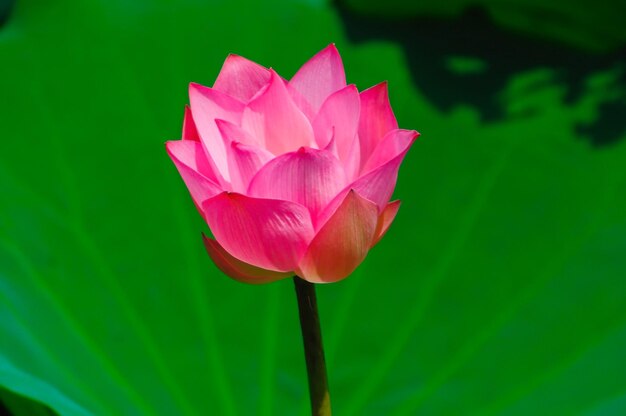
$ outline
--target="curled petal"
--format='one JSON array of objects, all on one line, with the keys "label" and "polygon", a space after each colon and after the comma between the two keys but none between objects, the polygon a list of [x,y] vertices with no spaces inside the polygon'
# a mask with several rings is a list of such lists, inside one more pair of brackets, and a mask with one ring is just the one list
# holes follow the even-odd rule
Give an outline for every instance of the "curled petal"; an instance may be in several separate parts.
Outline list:
[{"label": "curled petal", "polygon": [[355,191],[351,190],[347,194],[337,209],[316,234],[299,264],[297,272],[299,276],[311,282],[318,283],[326,283],[338,281],[348,276],[365,258],[373,240],[376,229],[378,216],[378,210],[375,204],[360,196]]},{"label": "curled petal", "polygon": [[344,171],[338,159],[328,151],[302,147],[298,151],[287,153],[277,157],[266,164],[251,181],[248,190],[249,195],[257,197],[278,199],[296,202],[308,208],[314,220],[319,212],[347,183]]},{"label": "curled petal", "polygon": [[206,152],[211,158],[218,169],[221,176],[228,182],[229,179],[225,144],[215,122],[216,118],[239,124],[244,107],[243,103],[217,90],[192,83],[190,84],[189,93],[193,117]]},{"label": "curled petal", "polygon": [[370,247],[372,247],[378,243],[386,233],[396,216],[401,204],[400,200],[395,200],[397,201],[390,202],[383,210],[379,216],[373,241]]},{"label": "curled petal", "polygon": [[361,109],[359,127],[358,131],[361,151],[361,163],[365,163],[369,158],[371,154],[381,140],[390,130],[397,129],[398,125],[389,102],[388,94],[387,83],[383,82],[368,89],[361,92]]},{"label": "curled petal", "polygon": [[388,132],[373,151],[369,158],[365,163],[360,173],[363,174],[373,170],[378,167],[383,165],[392,159],[406,151],[419,136],[420,134],[413,130],[396,129]]},{"label": "curled petal", "polygon": [[218,76],[213,86],[214,89],[236,98],[243,102],[247,102],[265,85],[269,82],[270,77],[270,73],[268,69],[256,63],[237,55],[230,54],[226,59]]},{"label": "curled petal", "polygon": [[294,270],[300,258],[313,236],[313,229],[309,212],[304,206],[292,202],[266,199],[258,199],[235,193],[224,192],[202,203],[202,208],[206,221],[216,239],[226,251],[236,258],[246,263],[268,270],[286,272]]},{"label": "curled petal", "polygon": [[239,127],[231,123],[221,120],[216,120],[219,129],[228,148],[227,150],[228,166],[232,188],[235,192],[246,193],[248,185],[253,176],[258,172],[261,167],[274,157],[270,152],[256,145],[256,139]]},{"label": "curled petal", "polygon": [[271,77],[267,88],[250,101],[243,112],[241,124],[242,128],[258,139],[266,149],[275,154],[281,154],[298,148],[302,146],[310,146],[314,141],[313,131],[309,121],[292,100],[282,79],[271,69]]},{"label": "curled petal", "polygon": [[245,130],[237,125],[233,123],[223,120],[217,118],[216,123],[218,128],[226,146],[233,142],[239,142],[248,145],[260,147],[262,145],[257,138],[253,136]]},{"label": "curled petal", "polygon": [[222,189],[217,185],[213,176],[211,176],[209,165],[200,143],[189,140],[180,140],[166,142],[166,150],[177,168],[191,195],[197,207],[201,206],[202,202],[222,192]]},{"label": "curled petal", "polygon": [[322,149],[328,152],[329,152],[338,159],[338,156],[336,142],[334,136],[334,130],[333,128],[330,132],[330,138],[327,143]]},{"label": "curled petal", "polygon": [[290,277],[293,273],[284,273],[267,270],[248,264],[237,259],[228,253],[216,240],[208,238],[203,234],[203,241],[207,252],[211,259],[222,272],[234,279],[245,283],[254,284],[258,284],[267,283]]},{"label": "curled petal", "polygon": [[245,193],[251,180],[264,165],[274,157],[273,155],[264,149],[236,142],[232,142],[230,148],[228,157],[229,167],[231,175],[232,184],[234,191]]},{"label": "curled petal", "polygon": [[356,139],[359,124],[360,104],[360,99],[358,91],[354,85],[350,85],[330,95],[322,105],[318,113],[313,122],[313,128],[318,145],[321,148],[325,147],[330,136],[330,132],[335,131],[332,136],[335,140],[339,157],[342,162],[347,160],[354,140]]},{"label": "curled petal", "polygon": [[201,141],[195,124],[189,106],[185,106],[185,110],[183,124],[182,139],[186,140]]},{"label": "curled petal", "polygon": [[346,86],[345,74],[341,58],[334,44],[332,44],[319,52],[303,65],[290,81],[290,85],[294,87],[306,98],[316,112],[329,95],[338,90]]},{"label": "curled petal", "polygon": [[[362,196],[376,203],[381,211],[384,209],[392,195],[395,187],[399,168],[405,156],[418,134],[416,131],[409,131],[408,140],[404,142],[404,147],[392,157],[382,164],[359,178],[347,187],[347,189],[354,189]],[[396,137],[392,135],[388,137]]]}]

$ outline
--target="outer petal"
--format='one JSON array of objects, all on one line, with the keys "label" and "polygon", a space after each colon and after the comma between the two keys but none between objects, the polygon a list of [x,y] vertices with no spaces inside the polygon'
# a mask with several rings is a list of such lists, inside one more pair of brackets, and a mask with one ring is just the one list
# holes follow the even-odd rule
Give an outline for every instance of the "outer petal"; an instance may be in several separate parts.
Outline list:
[{"label": "outer petal", "polygon": [[378,144],[364,165],[361,171],[361,174],[366,173],[386,163],[403,152],[412,145],[415,140],[420,134],[413,130],[396,129],[388,132],[382,140]]},{"label": "outer petal", "polygon": [[348,276],[364,259],[369,249],[376,230],[378,215],[378,210],[375,204],[360,196],[354,191],[350,191],[335,212],[321,228],[312,241],[299,264],[297,272],[303,279],[316,283],[326,283],[338,281]]},{"label": "outer petal", "polygon": [[217,241],[234,257],[249,264],[269,270],[284,272],[293,271],[314,234],[310,216],[306,208],[293,202],[251,198],[241,194],[224,192],[206,201],[202,205],[205,218]]},{"label": "outer petal", "polygon": [[328,139],[333,131],[339,157],[342,162],[348,159],[349,152],[357,135],[359,122],[360,106],[360,97],[357,89],[354,85],[350,85],[330,95],[322,105],[318,113],[313,122],[313,128],[318,145],[321,149],[325,147]]},{"label": "outer petal", "polygon": [[282,79],[274,71],[270,70],[272,75],[268,87],[249,102],[243,113],[241,126],[253,136],[257,137],[263,147],[275,154],[281,154],[298,148],[302,146],[309,146],[315,141],[311,125],[306,117],[298,108],[290,96]]},{"label": "outer petal", "polygon": [[390,105],[388,97],[387,83],[384,82],[361,92],[361,109],[358,135],[359,136],[361,151],[361,163],[365,163],[373,151],[388,131],[399,128]]},{"label": "outer petal", "polygon": [[301,147],[298,151],[285,154],[275,158],[266,164],[251,181],[247,193],[252,196],[285,200],[296,202],[308,208],[314,220],[321,209],[344,187],[347,182],[344,171],[338,159],[328,151]]},{"label": "outer petal", "polygon": [[243,103],[223,93],[213,89],[192,83],[190,85],[189,92],[192,114],[206,152],[209,154],[223,178],[229,180],[225,145],[215,123],[215,119],[220,119],[239,124],[244,107]]},{"label": "outer petal", "polygon": [[183,124],[182,139],[186,140],[201,141],[194,121],[189,106],[185,106],[185,110]]},{"label": "outer petal", "polygon": [[404,157],[417,136],[418,132],[412,131],[410,140],[405,143],[405,147],[393,157],[381,165],[362,176],[345,188],[344,193],[349,189],[354,189],[362,196],[376,203],[381,211],[384,209],[392,195],[396,184],[398,171]]},{"label": "outer petal", "polygon": [[208,161],[207,161],[200,143],[189,140],[183,140],[179,141],[170,141],[166,143],[166,149],[170,157],[176,166],[192,197],[197,207],[201,206],[202,202],[222,192],[222,190],[210,176],[207,170]]},{"label": "outer petal", "polygon": [[290,84],[302,94],[312,106],[314,111],[316,112],[329,95],[338,90],[346,86],[346,80],[342,60],[334,44],[331,44],[311,58],[309,61],[304,64],[291,80]]},{"label": "outer petal", "polygon": [[261,88],[269,82],[270,77],[270,73],[268,69],[247,59],[237,55],[230,54],[226,59],[218,76],[213,86],[214,89],[236,98],[241,101],[246,102],[250,100]]},{"label": "outer petal", "polygon": [[216,240],[208,238],[203,234],[202,236],[206,250],[212,260],[221,271],[233,279],[246,283],[253,284],[258,284],[267,283],[289,277],[293,274],[291,273],[284,273],[267,270],[250,265],[237,259],[228,253]]},{"label": "outer petal", "polygon": [[378,221],[376,228],[374,239],[370,247],[372,247],[378,243],[386,233],[395,218],[400,207],[401,202],[399,199],[388,204],[379,216]]}]

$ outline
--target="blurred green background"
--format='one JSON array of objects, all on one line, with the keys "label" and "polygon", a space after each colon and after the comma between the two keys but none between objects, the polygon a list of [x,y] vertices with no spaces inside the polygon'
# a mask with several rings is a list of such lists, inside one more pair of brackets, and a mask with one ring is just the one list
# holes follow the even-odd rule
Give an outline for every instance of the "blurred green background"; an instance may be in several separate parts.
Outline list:
[{"label": "blurred green background", "polygon": [[204,252],[199,233],[207,231],[164,148],[165,140],[179,138],[188,82],[211,85],[227,53],[238,53],[290,77],[305,60],[331,42],[338,44],[349,81],[362,89],[386,79],[400,126],[423,133],[403,163],[396,194],[404,203],[389,233],[348,280],[318,288],[335,415],[626,415],[626,38],[624,1],[514,1],[494,0],[437,2],[286,0],[251,1],[83,0],[1,0],[0,5],[0,381],[0,414],[49,415],[307,415],[308,405],[305,370],[292,281],[256,287],[240,284],[220,274]]}]

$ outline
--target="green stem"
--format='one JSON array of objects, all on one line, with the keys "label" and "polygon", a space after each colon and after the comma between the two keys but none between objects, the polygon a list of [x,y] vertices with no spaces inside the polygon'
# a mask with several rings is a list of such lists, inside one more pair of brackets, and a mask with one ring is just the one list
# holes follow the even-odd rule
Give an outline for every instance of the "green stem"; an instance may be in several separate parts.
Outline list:
[{"label": "green stem", "polygon": [[331,409],[321,331],[318,313],[314,284],[306,281],[294,275],[295,288],[298,302],[300,321],[304,347],[308,378],[309,391],[311,403],[311,412],[312,416],[331,416]]}]

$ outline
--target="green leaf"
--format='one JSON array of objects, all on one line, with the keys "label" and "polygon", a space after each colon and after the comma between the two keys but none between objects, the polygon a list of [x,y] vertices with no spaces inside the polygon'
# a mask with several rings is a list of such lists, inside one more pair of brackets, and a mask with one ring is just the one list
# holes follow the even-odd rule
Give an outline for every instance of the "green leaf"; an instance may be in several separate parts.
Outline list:
[{"label": "green leaf", "polygon": [[53,416],[56,414],[47,407],[36,402],[15,394],[5,389],[0,389],[0,414],[6,414],[18,416]]},{"label": "green leaf", "polygon": [[[0,33],[0,59],[2,63],[0,114],[0,386],[45,404],[61,415],[306,415],[308,407],[305,369],[293,286],[289,280],[263,286],[245,286],[222,275],[204,253],[200,233],[208,231],[164,150],[163,141],[179,137],[188,82],[211,85],[226,54],[233,52],[270,66],[288,79],[306,59],[332,41],[338,43],[350,81],[362,89],[386,79],[400,126],[423,132],[402,166],[396,196],[404,201],[394,225],[350,279],[318,289],[334,411],[339,415],[490,414],[617,414],[624,409],[626,328],[626,136],[621,130],[609,145],[599,146],[578,128],[602,120],[604,104],[625,102],[620,66],[589,66],[576,86],[559,78],[559,68],[540,66],[500,74],[505,86],[493,98],[503,117],[485,123],[479,109],[460,101],[445,109],[417,83],[404,50],[390,40],[350,43],[340,14],[325,2],[202,2],[57,0],[37,3],[18,2]],[[427,59],[420,64],[424,73],[432,74]],[[566,94],[575,88],[581,92],[567,101]],[[442,61],[454,51],[441,50]]]}]

